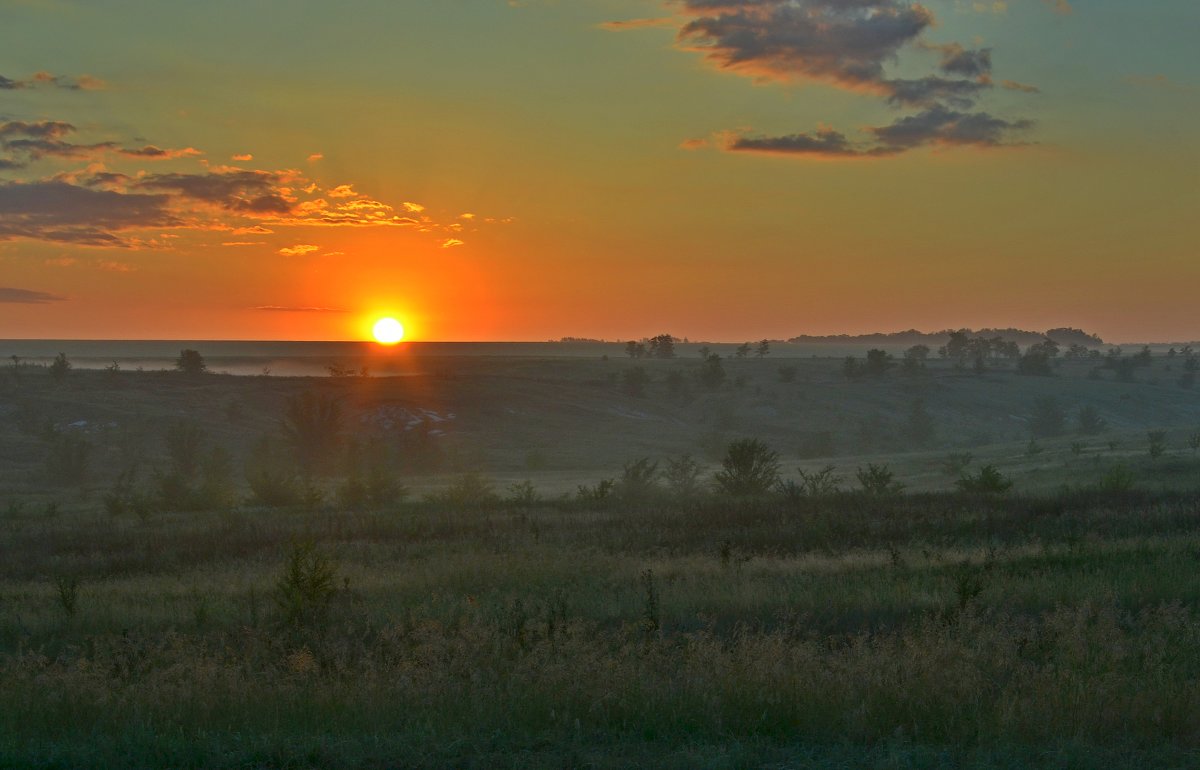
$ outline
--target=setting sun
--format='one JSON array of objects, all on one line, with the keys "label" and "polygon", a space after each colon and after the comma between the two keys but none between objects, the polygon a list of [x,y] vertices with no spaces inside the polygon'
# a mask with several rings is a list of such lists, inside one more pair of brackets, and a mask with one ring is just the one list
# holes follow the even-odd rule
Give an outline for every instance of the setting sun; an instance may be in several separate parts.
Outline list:
[{"label": "setting sun", "polygon": [[388,317],[379,319],[374,325],[373,330],[373,335],[377,342],[387,345],[392,345],[400,342],[404,336],[404,328],[396,319]]}]

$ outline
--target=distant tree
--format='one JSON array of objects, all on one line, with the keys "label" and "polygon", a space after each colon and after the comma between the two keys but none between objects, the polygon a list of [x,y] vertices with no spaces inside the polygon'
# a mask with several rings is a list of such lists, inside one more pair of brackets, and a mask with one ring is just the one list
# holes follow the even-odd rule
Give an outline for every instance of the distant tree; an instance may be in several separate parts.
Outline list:
[{"label": "distant tree", "polygon": [[717,388],[724,383],[726,376],[719,354],[714,353],[710,353],[705,359],[699,373],[700,382],[706,387],[713,389]]},{"label": "distant tree", "polygon": [[875,377],[882,377],[894,364],[892,355],[881,349],[870,349],[866,355],[865,370],[866,374]]},{"label": "distant tree", "polygon": [[1029,421],[1030,431],[1034,439],[1060,436],[1065,432],[1066,420],[1066,413],[1055,397],[1049,396],[1037,400],[1034,405],[1033,413]]},{"label": "distant tree", "polygon": [[1050,356],[1038,346],[1030,346],[1026,353],[1022,355],[1018,363],[1017,370],[1018,374],[1029,376],[1053,376]]},{"label": "distant tree", "polygon": [[757,439],[743,439],[730,444],[722,461],[722,469],[715,474],[714,482],[720,491],[735,496],[751,496],[765,494],[775,487],[779,480],[779,454]]},{"label": "distant tree", "polygon": [[902,373],[912,376],[923,372],[926,368],[926,361],[931,351],[927,345],[922,344],[918,344],[910,347],[904,351],[902,361]]},{"label": "distant tree", "polygon": [[739,346],[736,351],[735,356],[740,359],[748,356],[752,349],[751,343],[747,342]]},{"label": "distant tree", "polygon": [[626,343],[625,352],[628,357],[638,359],[644,357],[646,354],[646,348],[644,344],[632,340]]},{"label": "distant tree", "polygon": [[708,345],[702,345],[698,350],[698,355],[703,359],[707,359],[711,352],[712,352]]},{"label": "distant tree", "polygon": [[649,458],[643,457],[624,465],[621,479],[617,484],[616,490],[618,495],[627,501],[633,501],[644,500],[654,495],[659,489],[657,481],[660,475],[657,462],[652,462]]},{"label": "distant tree", "polygon": [[661,334],[648,340],[648,352],[651,357],[662,359],[670,359],[675,357],[674,338],[669,334]]},{"label": "distant tree", "polygon": [[804,495],[808,497],[820,497],[832,495],[839,491],[841,481],[839,477],[834,476],[835,467],[830,464],[817,471],[806,472],[802,469],[797,469],[800,479],[798,486]]},{"label": "distant tree", "polygon": [[203,357],[198,351],[190,349],[183,349],[176,361],[175,366],[177,370],[187,374],[195,375],[203,373],[207,370],[207,365]]},{"label": "distant tree", "polygon": [[67,359],[64,353],[60,352],[53,361],[50,367],[50,373],[53,379],[57,382],[62,382],[68,375],[73,365]]},{"label": "distant tree", "polygon": [[865,366],[857,359],[853,356],[848,356],[843,360],[842,370],[843,374],[849,379],[854,380],[861,378],[865,373]]},{"label": "distant tree", "polygon": [[1144,346],[1142,350],[1130,358],[1134,361],[1134,365],[1140,368],[1150,367],[1152,364],[1152,352],[1149,346]]},{"label": "distant tree", "polygon": [[762,339],[757,345],[755,352],[755,357],[761,359],[768,355],[770,351],[770,342],[766,339]]}]

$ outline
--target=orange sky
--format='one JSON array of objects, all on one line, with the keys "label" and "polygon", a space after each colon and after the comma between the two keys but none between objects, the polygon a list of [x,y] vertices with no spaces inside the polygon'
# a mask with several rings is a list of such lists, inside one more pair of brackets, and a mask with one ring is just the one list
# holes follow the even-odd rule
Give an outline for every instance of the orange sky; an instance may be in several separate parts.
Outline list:
[{"label": "orange sky", "polygon": [[221,0],[203,4],[132,2],[115,9],[68,1],[0,4],[0,338],[362,339],[380,314],[400,317],[414,340],[517,340],[583,336],[620,339],[663,333],[714,340],[971,326],[1083,327],[1113,341],[1199,339],[1194,295],[1200,273],[1194,215],[1200,200],[1200,154],[1193,126],[1200,108],[1200,69],[1186,32],[1200,22],[1196,4],[1174,0],[1136,8],[1111,0],[1075,5],[1030,0],[982,4],[881,0],[851,14],[829,0],[730,1],[722,14],[690,1],[376,3],[360,14],[302,1],[280,9]]}]

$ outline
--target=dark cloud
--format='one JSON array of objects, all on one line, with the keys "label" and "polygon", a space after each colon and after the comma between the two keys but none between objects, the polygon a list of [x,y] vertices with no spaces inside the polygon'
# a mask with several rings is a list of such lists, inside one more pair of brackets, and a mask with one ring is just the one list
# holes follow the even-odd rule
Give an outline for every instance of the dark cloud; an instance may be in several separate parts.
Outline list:
[{"label": "dark cloud", "polygon": [[11,137],[20,137],[50,140],[58,139],[74,131],[75,127],[68,122],[45,120],[36,122],[10,121],[0,123],[0,140],[6,140]]},{"label": "dark cloud", "polygon": [[884,146],[899,149],[909,149],[931,144],[955,146],[999,147],[1012,144],[1010,140],[1012,134],[1028,130],[1034,124],[1027,120],[1010,121],[993,116],[985,112],[964,113],[938,106],[917,114],[901,118],[887,126],[868,129]]},{"label": "dark cloud", "polygon": [[129,243],[117,233],[125,229],[172,226],[179,221],[168,210],[168,195],[131,194],[105,190],[95,190],[58,180],[45,181],[0,183],[0,239],[25,238],[90,245],[123,246]]},{"label": "dark cloud", "polygon": [[991,53],[992,49],[988,48],[974,50],[966,49],[959,44],[953,43],[937,48],[943,53],[939,68],[946,73],[967,77],[981,77],[989,74],[992,69]]},{"label": "dark cloud", "polygon": [[44,292],[10,287],[0,287],[0,303],[33,304],[45,304],[53,302],[64,301],[65,298]]},{"label": "dark cloud", "polygon": [[139,148],[122,148],[115,142],[110,141],[87,144],[75,143],[64,138],[76,131],[75,126],[67,122],[46,120],[37,122],[9,121],[0,123],[0,148],[7,153],[7,157],[0,157],[0,168],[21,168],[32,162],[46,158],[83,159],[112,152],[129,157],[151,160],[164,160],[191,156],[201,154],[193,148],[175,149],[165,149],[150,145]]},{"label": "dark cloud", "polygon": [[197,174],[180,173],[152,174],[138,180],[134,185],[137,189],[169,191],[182,197],[214,204],[230,211],[253,215],[282,215],[290,213],[293,205],[284,195],[280,188],[283,181],[282,174],[271,172],[238,169]]},{"label": "dark cloud", "polygon": [[803,156],[846,157],[863,155],[865,153],[854,146],[842,133],[832,130],[824,130],[814,133],[800,133],[776,137],[751,137],[739,136],[726,144],[726,149],[737,151],[772,153]]},{"label": "dark cloud", "polygon": [[737,70],[756,77],[783,80],[802,78],[825,81],[846,87],[888,92],[883,63],[895,58],[900,48],[916,40],[934,21],[933,14],[921,6],[890,0],[747,0],[743,2],[718,2],[714,0],[684,0],[684,11],[699,15],[679,31],[680,42],[701,52],[721,68]]},{"label": "dark cloud", "polygon": [[[1031,127],[1029,120],[1007,120],[977,109],[976,104],[992,86],[992,48],[967,48],[957,43],[934,45],[922,41],[922,35],[937,24],[933,13],[921,5],[903,0],[678,0],[679,12],[691,18],[678,32],[680,45],[703,54],[715,66],[762,80],[811,80],[854,91],[877,95],[893,107],[921,109],[918,113],[897,119],[888,125],[864,129],[867,139],[860,143],[833,129],[774,136],[740,135],[724,144],[726,150],[834,158],[888,156],[926,145],[994,147],[1012,145],[1012,136]],[[932,50],[941,54],[935,70],[921,77],[892,78],[887,71],[905,48]],[[1005,89],[1033,92],[1035,87],[1003,80]]]},{"label": "dark cloud", "polygon": [[104,83],[98,79],[88,75],[73,77],[56,75],[46,72],[39,72],[25,79],[16,79],[0,76],[0,90],[18,90],[45,87],[56,88],[75,91],[80,90],[96,90],[104,87]]},{"label": "dark cloud", "polygon": [[955,80],[934,76],[929,76],[920,79],[887,81],[891,92],[887,100],[894,105],[913,106],[929,106],[943,102],[962,108],[968,108],[974,104],[980,92],[991,87],[989,83],[971,80]]}]

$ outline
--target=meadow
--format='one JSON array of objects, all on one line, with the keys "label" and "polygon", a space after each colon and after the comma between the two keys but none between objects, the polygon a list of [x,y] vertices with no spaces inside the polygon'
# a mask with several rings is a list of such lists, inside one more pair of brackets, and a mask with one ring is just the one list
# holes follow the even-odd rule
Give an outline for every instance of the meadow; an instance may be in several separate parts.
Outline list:
[{"label": "meadow", "polygon": [[[429,357],[401,376],[273,377],[12,366],[0,393],[0,767],[1193,767],[1200,764],[1200,557],[1200,398],[1177,380],[1182,362],[1158,356],[1125,379],[1086,361],[1063,361],[1050,376],[1023,376],[1002,362],[978,372],[931,360],[921,371],[850,379],[840,359],[774,357],[725,361],[721,382],[705,381],[702,360]],[[753,439],[780,474],[758,489],[719,483],[748,470],[729,463],[732,448]]]}]

